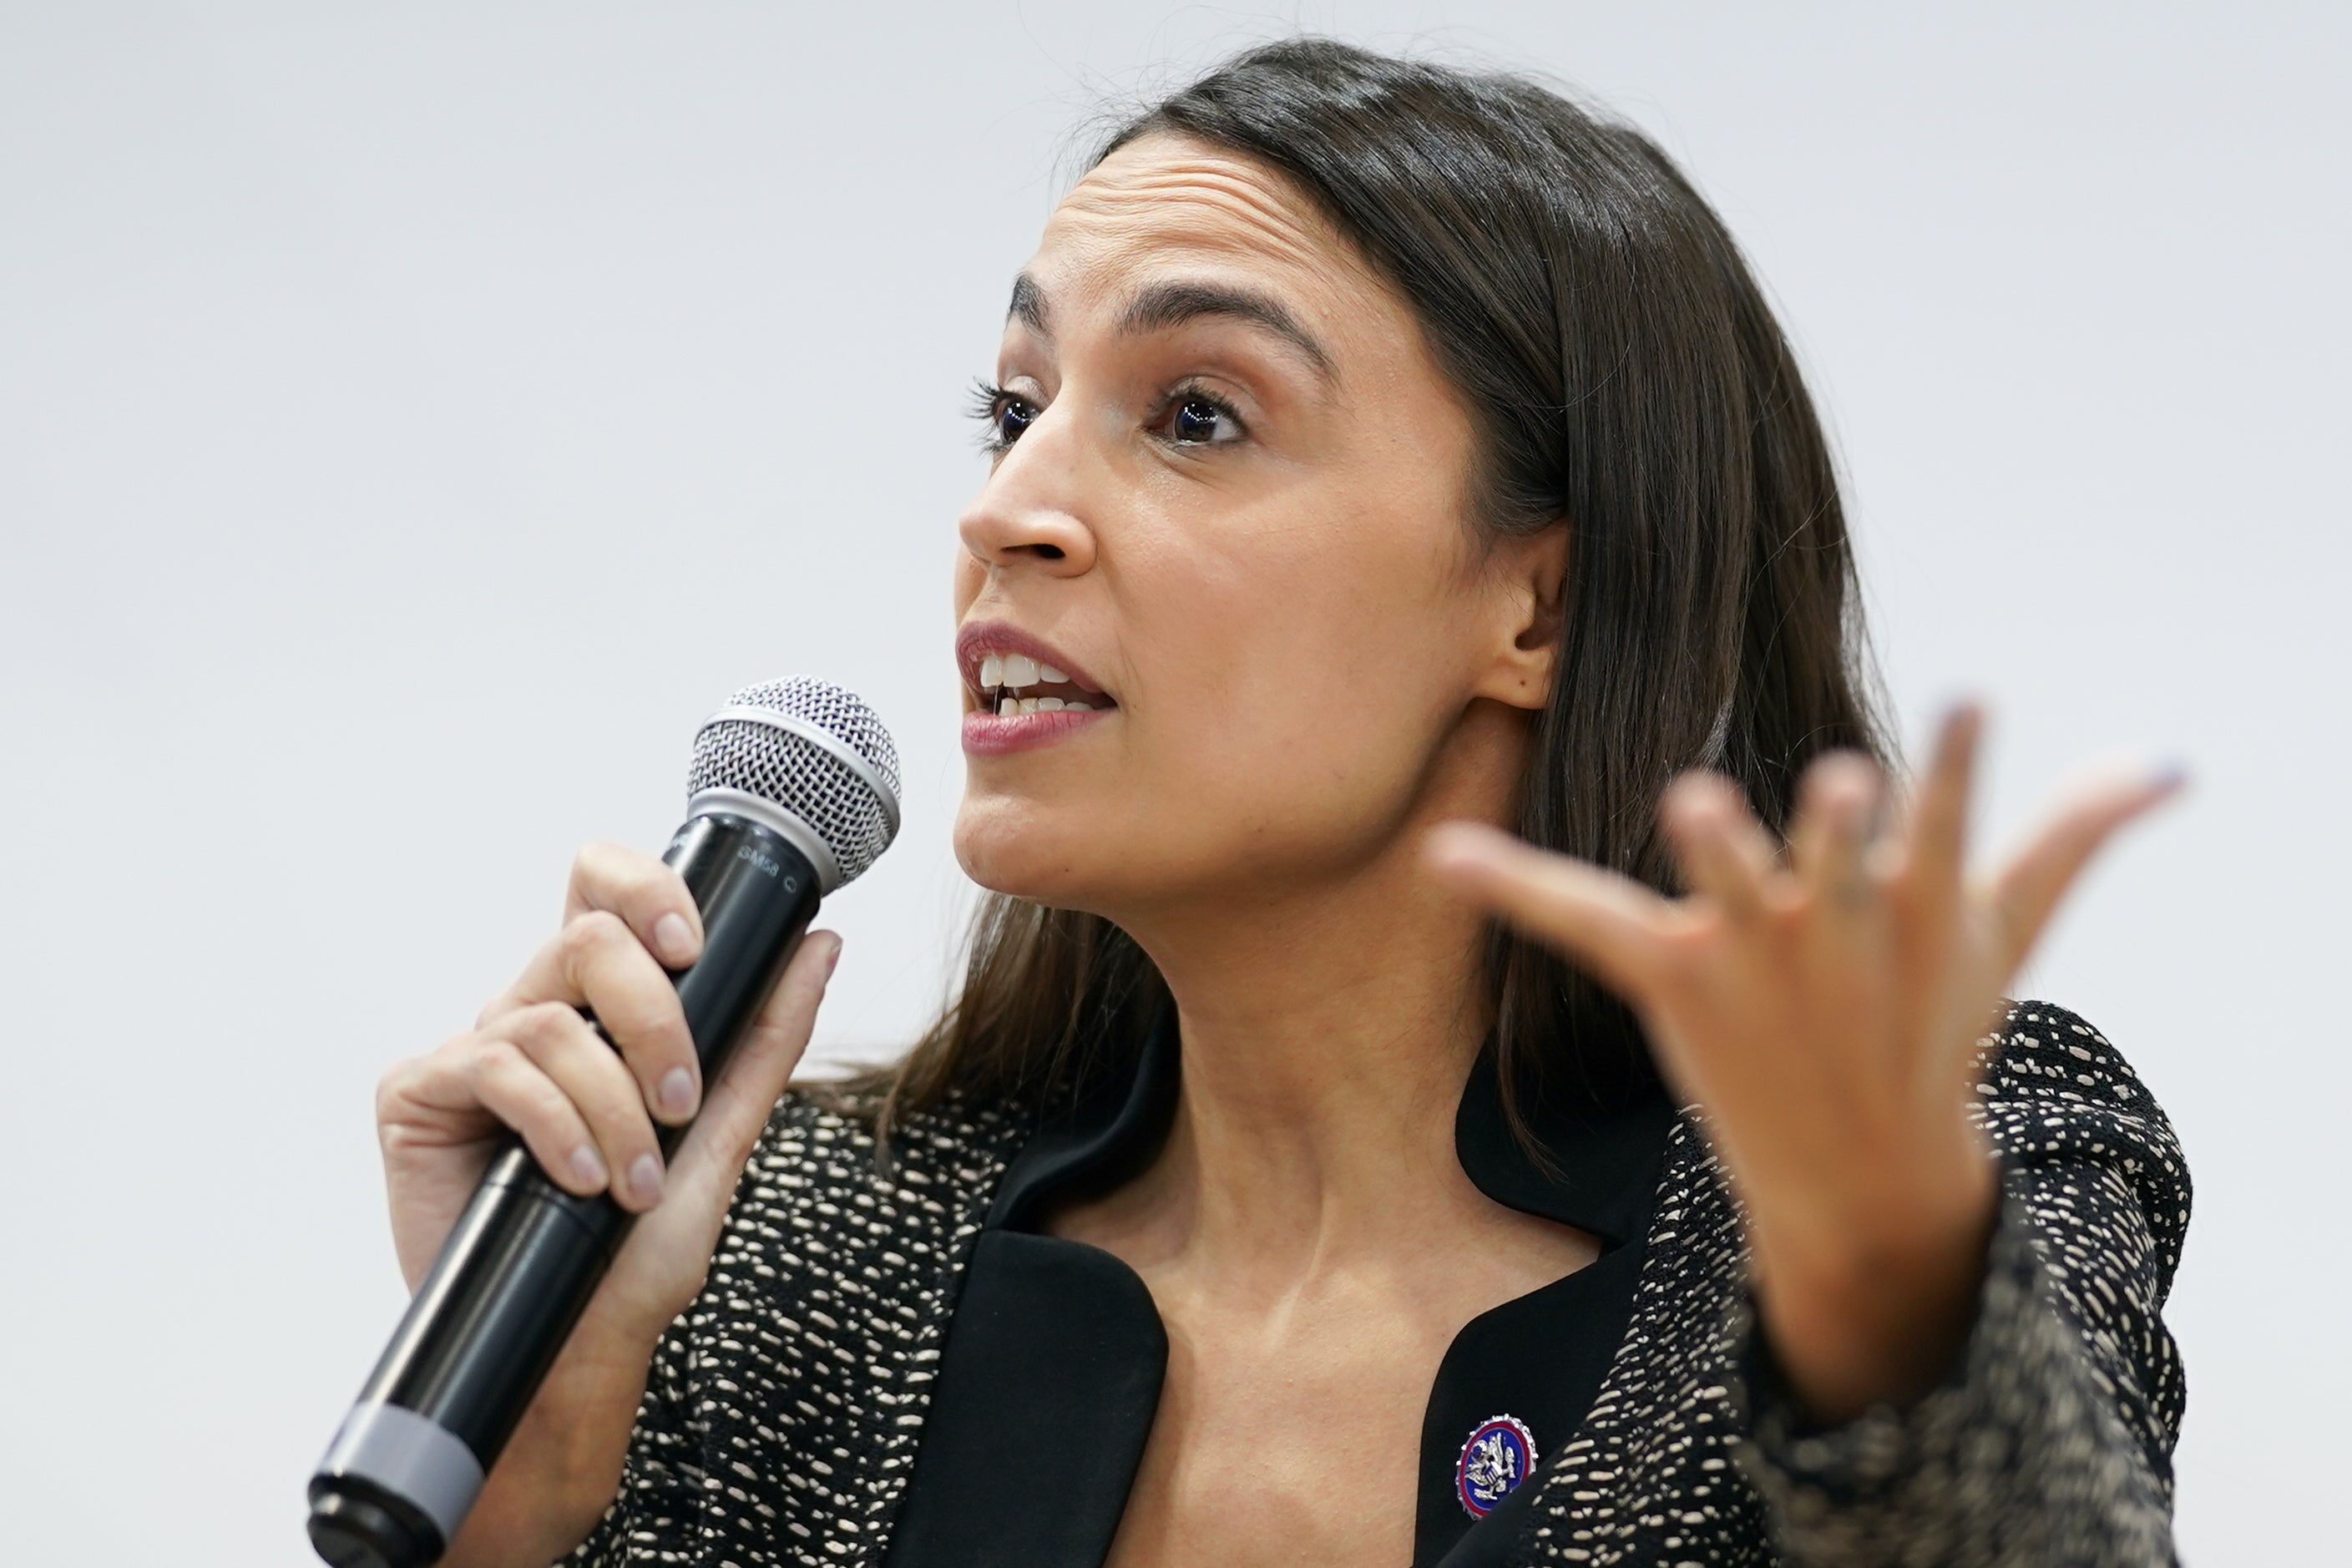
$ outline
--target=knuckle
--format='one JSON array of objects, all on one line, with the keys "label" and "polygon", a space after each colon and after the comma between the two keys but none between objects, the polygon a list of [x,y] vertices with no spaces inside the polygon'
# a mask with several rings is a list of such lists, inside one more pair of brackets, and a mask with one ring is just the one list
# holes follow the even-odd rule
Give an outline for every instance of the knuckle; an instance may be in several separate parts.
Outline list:
[{"label": "knuckle", "polygon": [[565,1003],[542,1001],[520,1009],[506,1020],[496,1044],[536,1058],[555,1048],[584,1024],[576,1009]]},{"label": "knuckle", "polygon": [[593,1124],[598,1141],[613,1157],[615,1170],[625,1170],[640,1155],[658,1149],[655,1129],[642,1100],[632,1087],[625,1089],[614,1086],[600,1086],[593,1103],[583,1107],[586,1119]]},{"label": "knuckle", "polygon": [[388,1120],[424,1074],[427,1058],[413,1057],[399,1059],[387,1068],[376,1082],[373,1098],[374,1110],[379,1123]]},{"label": "knuckle", "polygon": [[568,962],[575,964],[593,957],[610,949],[618,942],[633,940],[625,924],[616,915],[603,910],[592,910],[579,914],[565,923],[560,937],[562,951]]},{"label": "knuckle", "polygon": [[618,1057],[608,1050],[583,1059],[567,1082],[584,1113],[603,1126],[625,1127],[646,1121],[644,1091],[638,1079]]},{"label": "knuckle", "polygon": [[550,1135],[563,1134],[578,1125],[582,1120],[578,1109],[561,1086],[543,1075],[534,1075],[527,1096],[535,1122]]},{"label": "knuckle", "polygon": [[482,1038],[472,1054],[468,1065],[470,1076],[478,1081],[509,1072],[528,1063],[528,1054],[513,1040],[504,1037],[492,1036]]},{"label": "knuckle", "polygon": [[583,847],[575,862],[583,883],[599,890],[619,896],[619,901],[661,888],[667,876],[676,876],[665,863],[633,847],[607,841],[597,841]]},{"label": "knuckle", "polygon": [[633,1062],[615,1058],[615,1069],[604,1086],[617,1113],[626,1116],[633,1124],[642,1124],[650,1138],[656,1087],[667,1065],[643,1057]]},{"label": "knuckle", "polygon": [[523,1053],[508,1039],[486,1037],[466,1058],[461,1076],[477,1101],[487,1107],[501,1098],[501,1088],[515,1076],[515,1069],[526,1062]]},{"label": "knuckle", "polygon": [[660,873],[666,869],[660,862],[640,853],[630,851],[622,853],[616,859],[613,873],[614,890],[631,900],[637,900],[657,889],[661,884]]},{"label": "knuckle", "polygon": [[492,1055],[485,1070],[488,1079],[484,1103],[503,1121],[533,1141],[561,1135],[578,1122],[578,1112],[559,1084],[509,1046]]},{"label": "knuckle", "polygon": [[641,891],[662,889],[677,875],[667,864],[656,857],[635,847],[616,846],[614,849],[615,879],[625,890]]},{"label": "knuckle", "polygon": [[601,886],[609,880],[614,863],[625,853],[617,844],[604,840],[591,840],[582,844],[575,852],[572,862],[572,879],[575,888],[592,888]]},{"label": "knuckle", "polygon": [[615,1046],[627,1059],[646,1058],[665,1060],[692,1047],[681,1003],[675,990],[658,979],[648,977],[616,989],[614,995],[604,999],[599,1013]]},{"label": "knuckle", "polygon": [[650,996],[641,1035],[642,1042],[649,1051],[662,1058],[664,1066],[672,1065],[672,1058],[692,1054],[692,1041],[681,1005],[675,993],[665,988],[657,996]]}]

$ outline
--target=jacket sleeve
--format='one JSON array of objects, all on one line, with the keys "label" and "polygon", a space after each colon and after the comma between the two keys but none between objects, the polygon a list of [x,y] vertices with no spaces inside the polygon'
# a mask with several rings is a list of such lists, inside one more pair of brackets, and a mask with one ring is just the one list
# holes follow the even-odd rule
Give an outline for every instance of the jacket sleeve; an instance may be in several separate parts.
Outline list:
[{"label": "jacket sleeve", "polygon": [[705,1478],[705,1425],[695,1414],[698,1403],[692,1392],[693,1318],[703,1303],[698,1300],[658,1340],[614,1498],[593,1531],[562,1561],[572,1568],[635,1568],[641,1564],[693,1563]]},{"label": "jacket sleeve", "polygon": [[1738,1460],[1766,1498],[1782,1552],[1806,1568],[2077,1564],[2110,1568],[2173,1563],[2171,1459],[2186,1396],[2178,1348],[2161,1319],[2191,1206],[2189,1173],[2167,1117],[2110,1044],[2074,1015],[2042,1002],[2013,1003],[1982,1064],[1972,1116],[1979,1119],[2000,1160],[2002,1197],[1968,1337],[1938,1387],[1905,1406],[1882,1404],[1841,1425],[1809,1422],[1758,1322],[1752,1292],[1736,1304],[1731,1335],[1745,1420]]}]

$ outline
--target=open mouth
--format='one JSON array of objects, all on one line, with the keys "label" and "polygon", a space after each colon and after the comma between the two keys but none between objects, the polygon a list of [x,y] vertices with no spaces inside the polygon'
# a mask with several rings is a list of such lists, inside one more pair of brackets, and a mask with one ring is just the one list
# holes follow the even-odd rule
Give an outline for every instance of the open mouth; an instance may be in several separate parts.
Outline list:
[{"label": "open mouth", "polygon": [[978,658],[975,685],[979,693],[981,710],[1003,717],[1063,711],[1089,711],[1112,709],[1118,705],[1102,690],[1091,687],[1056,667],[1023,653],[983,648]]}]

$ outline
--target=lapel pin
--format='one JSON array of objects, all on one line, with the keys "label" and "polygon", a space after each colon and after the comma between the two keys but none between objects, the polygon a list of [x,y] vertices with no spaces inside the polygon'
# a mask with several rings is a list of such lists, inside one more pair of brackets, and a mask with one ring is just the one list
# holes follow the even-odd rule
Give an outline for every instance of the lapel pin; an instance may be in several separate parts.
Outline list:
[{"label": "lapel pin", "polygon": [[1524,1481],[1534,1468],[1537,1457],[1532,1433],[1526,1424],[1508,1415],[1499,1415],[1480,1423],[1465,1442],[1457,1464],[1457,1493],[1465,1510],[1475,1518],[1484,1518]]}]

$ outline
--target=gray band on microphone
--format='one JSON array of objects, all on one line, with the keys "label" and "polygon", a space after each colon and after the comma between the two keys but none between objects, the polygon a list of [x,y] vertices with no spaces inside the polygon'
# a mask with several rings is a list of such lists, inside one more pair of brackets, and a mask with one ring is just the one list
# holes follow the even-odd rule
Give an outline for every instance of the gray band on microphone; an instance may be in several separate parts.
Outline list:
[{"label": "gray band on microphone", "polygon": [[362,1478],[410,1502],[426,1515],[440,1531],[445,1548],[455,1538],[486,1479],[481,1464],[464,1441],[422,1415],[398,1405],[375,1402],[353,1406],[318,1468],[322,1476]]}]

